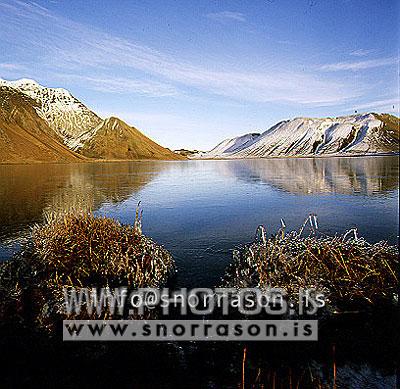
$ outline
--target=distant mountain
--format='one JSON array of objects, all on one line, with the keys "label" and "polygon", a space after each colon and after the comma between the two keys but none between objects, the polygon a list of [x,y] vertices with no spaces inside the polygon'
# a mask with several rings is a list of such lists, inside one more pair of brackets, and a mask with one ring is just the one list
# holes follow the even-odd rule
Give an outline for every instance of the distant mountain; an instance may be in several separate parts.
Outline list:
[{"label": "distant mountain", "polygon": [[[23,79],[15,81],[8,81],[0,79],[1,101],[12,91],[14,96],[19,96],[8,100],[8,109],[2,113],[3,120],[10,122],[12,118],[8,116],[13,112],[13,120],[19,121],[21,131],[18,139],[21,144],[27,144],[23,139],[25,133],[29,133],[32,128],[24,126],[24,121],[17,117],[20,112],[28,110],[32,121],[41,122],[41,128],[46,127],[45,133],[58,143],[58,148],[65,150],[75,159],[84,160],[85,158],[126,160],[141,159],[176,160],[185,158],[157,144],[133,127],[116,118],[109,118],[104,120],[101,118],[63,88],[47,88],[30,79]],[[21,147],[14,145],[15,152],[8,150],[4,142],[0,142],[0,162],[13,162],[66,160],[64,156],[57,156],[54,150],[52,158],[49,153],[42,156],[38,148]],[[5,133],[9,136],[10,130],[0,121],[0,134]],[[36,135],[38,142],[46,143],[48,139],[41,139],[42,133]]]},{"label": "distant mountain", "polygon": [[386,153],[394,153],[399,152],[399,118],[386,114],[367,113],[360,115],[355,115],[333,118],[298,118],[280,122],[261,134],[249,134],[234,138],[225,140],[210,151],[198,156],[202,158],[251,158],[289,156],[347,155],[356,155]]},{"label": "distant mountain", "polygon": [[204,153],[203,151],[195,150],[190,150],[182,148],[183,149],[178,149],[174,150],[173,149],[174,153],[187,157],[191,157],[196,155],[200,153]]}]

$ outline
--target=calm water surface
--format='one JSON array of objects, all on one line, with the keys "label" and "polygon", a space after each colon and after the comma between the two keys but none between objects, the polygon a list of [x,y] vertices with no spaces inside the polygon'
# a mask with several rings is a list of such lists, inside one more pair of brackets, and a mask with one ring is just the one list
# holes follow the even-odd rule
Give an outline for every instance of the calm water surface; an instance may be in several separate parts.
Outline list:
[{"label": "calm water surface", "polygon": [[219,161],[144,162],[76,164],[64,165],[0,166],[0,259],[7,260],[18,247],[22,237],[29,236],[29,226],[42,220],[44,212],[55,209],[91,208],[100,214],[114,217],[124,223],[133,223],[136,205],[140,200],[143,208],[143,230],[173,253],[179,268],[178,283],[187,287],[215,286],[229,261],[232,249],[236,246],[252,240],[256,227],[263,223],[271,233],[278,229],[282,217],[289,228],[297,229],[309,213],[317,213],[321,230],[326,233],[340,233],[356,225],[362,236],[371,241],[387,239],[392,243],[397,243],[398,231],[399,162],[397,157],[375,157],[369,158],[289,159]]},{"label": "calm water surface", "polygon": [[[122,223],[133,223],[137,202],[142,201],[144,232],[162,244],[173,253],[179,269],[177,282],[180,286],[197,287],[217,285],[231,257],[231,251],[235,246],[251,241],[257,226],[263,223],[271,234],[280,227],[280,218],[284,219],[289,228],[298,229],[309,213],[317,213],[321,232],[335,234],[357,225],[361,235],[373,242],[386,239],[395,244],[398,238],[399,161],[397,157],[375,157],[370,158],[292,159],[217,161],[101,163],[66,165],[0,166],[0,260],[6,260],[18,249],[21,242],[29,236],[30,227],[33,223],[42,221],[44,212],[56,209],[63,210],[82,208],[119,219]],[[379,330],[379,324],[369,332],[369,326],[362,321],[353,326],[366,330],[366,335],[353,336],[353,332],[342,329],[338,340],[328,331],[318,344],[318,350],[310,354],[293,354],[293,345],[283,356],[265,345],[266,355],[260,357],[264,364],[272,363],[271,367],[264,369],[264,374],[277,374],[284,378],[307,356],[328,381],[332,383],[332,343],[337,345],[337,388],[360,387],[395,388],[393,339],[393,330]],[[240,382],[241,350],[239,345],[237,352],[219,350],[212,345],[191,349],[191,345],[179,346],[177,360],[168,357],[178,374],[177,381],[186,373],[188,383],[196,379],[201,387],[237,387]],[[146,375],[146,368],[137,372],[137,379],[153,379],[159,385],[152,366]],[[27,367],[49,352],[45,347],[33,360],[27,359]],[[111,352],[105,356],[107,363],[116,356]],[[32,378],[38,375],[36,369],[31,369]],[[382,333],[375,343],[370,340],[377,337],[377,332]],[[257,352],[249,349],[249,359]],[[169,373],[165,375],[158,379],[163,383]],[[16,369],[13,361],[7,369]],[[385,352],[380,351],[379,345],[385,345]],[[157,354],[148,353],[149,361]],[[124,375],[112,378],[123,380]],[[254,366],[253,377],[258,372]],[[280,368],[285,360],[286,368]]]}]

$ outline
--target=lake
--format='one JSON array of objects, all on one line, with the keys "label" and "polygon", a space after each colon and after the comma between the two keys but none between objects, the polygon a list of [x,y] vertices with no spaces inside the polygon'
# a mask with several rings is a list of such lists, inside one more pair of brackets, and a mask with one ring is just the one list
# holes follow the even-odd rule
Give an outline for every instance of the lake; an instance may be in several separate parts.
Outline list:
[{"label": "lake", "polygon": [[[30,226],[43,220],[44,213],[54,210],[89,209],[130,224],[134,222],[136,205],[141,201],[144,232],[166,247],[173,255],[178,266],[177,287],[210,287],[218,285],[235,247],[252,240],[258,225],[263,224],[271,234],[280,229],[280,218],[284,219],[288,229],[299,229],[310,212],[318,215],[320,231],[327,234],[342,233],[356,225],[360,235],[372,242],[386,239],[393,244],[397,244],[398,234],[399,161],[397,157],[279,159],[215,161],[93,163],[89,164],[0,166],[0,260],[8,260],[29,235]],[[26,383],[38,383],[51,374],[57,382],[86,386],[94,374],[101,381],[124,387],[160,387],[162,383],[177,388],[183,382],[197,382],[198,387],[239,387],[243,348],[238,343],[194,345],[190,343],[142,347],[136,343],[110,345],[60,344],[56,348],[45,339],[28,337],[26,344],[18,342],[12,327],[9,334],[3,333],[4,348],[14,351],[15,358],[6,353],[0,365],[4,367],[3,379],[13,382],[20,366],[24,367]],[[321,328],[321,340],[315,345],[262,343],[248,346],[248,374],[254,382],[260,373],[278,382],[295,382],[313,369],[328,382],[333,383],[333,366],[337,367],[337,387],[395,387],[396,340],[392,339],[396,331],[385,313],[385,319],[361,316],[350,320],[351,325],[339,323],[340,329]],[[85,354],[80,361],[81,370],[65,370],[64,361]],[[331,353],[335,346],[337,355]]]},{"label": "lake", "polygon": [[180,286],[195,287],[216,286],[219,281],[235,247],[252,240],[257,226],[263,224],[271,234],[278,231],[282,217],[289,229],[298,229],[310,213],[317,213],[321,232],[330,234],[341,233],[354,226],[358,227],[360,235],[373,242],[386,239],[395,244],[398,238],[399,157],[370,157],[366,158],[262,159],[248,160],[200,161],[196,160],[175,162],[154,161],[55,165],[0,165],[0,260],[6,260],[17,250],[21,241],[29,235],[29,226],[43,220],[43,213],[51,210],[88,209],[117,219],[124,223],[133,223],[137,203],[141,201],[144,232],[166,247],[175,257],[179,271],[177,281]]}]

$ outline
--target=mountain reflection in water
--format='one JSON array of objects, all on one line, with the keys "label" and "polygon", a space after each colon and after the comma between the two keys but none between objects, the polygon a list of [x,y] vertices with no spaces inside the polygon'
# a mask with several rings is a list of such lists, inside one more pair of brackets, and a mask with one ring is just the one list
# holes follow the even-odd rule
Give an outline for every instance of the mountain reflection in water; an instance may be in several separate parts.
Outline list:
[{"label": "mountain reflection in water", "polygon": [[[12,241],[19,233],[26,234],[28,225],[43,221],[43,214],[48,211],[91,210],[95,210],[106,204],[112,204],[121,203],[146,185],[156,176],[168,167],[168,163],[157,162],[133,163],[118,162],[120,163],[63,164],[7,165],[0,165],[0,242]],[[1,243],[0,245],[0,259],[1,257]]]},{"label": "mountain reflection in water", "polygon": [[223,174],[231,175],[241,180],[254,181],[260,181],[285,191],[297,194],[306,194],[329,193],[372,195],[399,188],[399,177],[395,174],[398,170],[398,159],[391,157],[365,158],[289,158],[261,160],[232,160],[225,164],[221,162],[220,169]]}]

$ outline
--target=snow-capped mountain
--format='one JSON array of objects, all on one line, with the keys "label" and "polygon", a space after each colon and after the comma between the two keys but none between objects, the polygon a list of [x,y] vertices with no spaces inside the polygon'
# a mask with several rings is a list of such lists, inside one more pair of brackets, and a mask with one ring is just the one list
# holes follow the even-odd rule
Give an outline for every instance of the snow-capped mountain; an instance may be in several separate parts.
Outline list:
[{"label": "snow-capped mountain", "polygon": [[38,115],[45,119],[48,124],[52,129],[66,140],[79,136],[85,132],[92,129],[101,123],[102,119],[89,109],[65,89],[61,88],[51,88],[43,87],[35,81],[30,79],[22,79],[14,81],[8,81],[0,79],[0,85],[11,87],[21,92],[30,97],[40,104],[36,109]]},{"label": "snow-capped mountain", "polygon": [[[384,114],[366,113],[368,114],[355,115],[333,118],[298,118],[278,123],[258,136],[251,134],[225,140],[209,152],[199,156],[205,158],[249,158],[283,156],[349,155],[398,152],[399,144],[399,119],[391,115]],[[240,142],[243,138],[247,142]]]},{"label": "snow-capped mountain", "polygon": [[[181,159],[184,158],[152,141],[135,128],[116,118],[108,118],[104,120],[86,106],[65,89],[61,88],[51,88],[45,87],[30,79],[23,79],[12,81],[0,79],[0,101],[11,101],[15,106],[4,111],[4,121],[10,121],[12,112],[15,117],[21,111],[18,106],[23,101],[25,106],[29,106],[30,117],[35,120],[32,116],[36,115],[46,123],[48,134],[68,149],[90,158],[107,159]],[[7,142],[11,142],[11,129],[6,132]],[[10,91],[19,98],[9,99]],[[18,116],[13,118],[18,120]],[[5,128],[5,124],[0,123]],[[44,128],[43,123],[40,128]],[[22,128],[21,130],[31,130]]]},{"label": "snow-capped mountain", "polygon": [[75,153],[63,144],[62,139],[47,123],[37,112],[40,106],[35,100],[13,88],[5,86],[0,86],[0,163],[21,163],[44,162],[79,162],[87,159],[82,156]]}]

